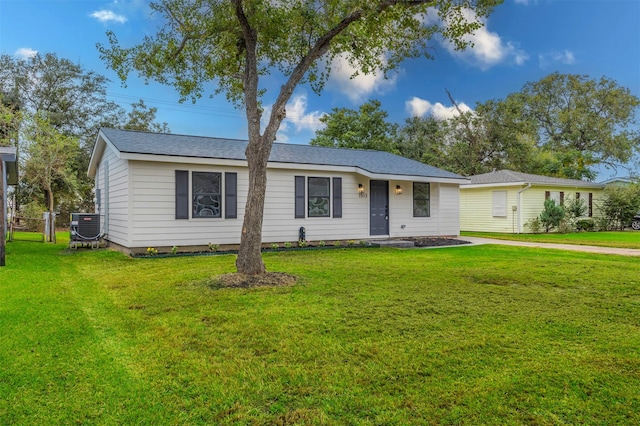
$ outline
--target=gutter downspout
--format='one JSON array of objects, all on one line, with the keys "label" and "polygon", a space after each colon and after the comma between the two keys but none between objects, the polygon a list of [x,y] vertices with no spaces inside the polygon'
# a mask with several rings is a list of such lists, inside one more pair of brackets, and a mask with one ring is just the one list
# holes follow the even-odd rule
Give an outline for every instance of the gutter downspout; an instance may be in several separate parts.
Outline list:
[{"label": "gutter downspout", "polygon": [[522,221],[521,198],[521,194],[532,187],[532,183],[528,183],[525,187],[518,191],[517,196],[517,233],[519,234],[521,233]]}]

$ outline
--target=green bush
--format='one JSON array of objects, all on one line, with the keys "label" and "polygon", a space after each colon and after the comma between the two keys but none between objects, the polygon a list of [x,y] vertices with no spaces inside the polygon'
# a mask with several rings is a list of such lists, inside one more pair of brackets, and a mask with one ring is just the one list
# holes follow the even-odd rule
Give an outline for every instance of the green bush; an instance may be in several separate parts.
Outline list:
[{"label": "green bush", "polygon": [[536,217],[529,220],[525,223],[525,225],[532,233],[537,234],[541,233],[542,229],[542,224],[539,217]]},{"label": "green bush", "polygon": [[603,199],[599,206],[602,214],[607,220],[607,227],[610,229],[617,229],[622,230],[631,223],[633,217],[637,214],[640,209],[640,184],[636,184],[623,187],[606,187]]},{"label": "green bush", "polygon": [[579,231],[584,231],[591,232],[595,231],[596,227],[596,224],[594,219],[590,218],[585,218],[587,219],[578,219],[575,224],[576,230]]},{"label": "green bush", "polygon": [[556,204],[553,199],[547,199],[544,203],[544,209],[539,217],[542,225],[547,233],[550,232],[551,229],[559,227],[565,217],[565,212],[563,207]]}]

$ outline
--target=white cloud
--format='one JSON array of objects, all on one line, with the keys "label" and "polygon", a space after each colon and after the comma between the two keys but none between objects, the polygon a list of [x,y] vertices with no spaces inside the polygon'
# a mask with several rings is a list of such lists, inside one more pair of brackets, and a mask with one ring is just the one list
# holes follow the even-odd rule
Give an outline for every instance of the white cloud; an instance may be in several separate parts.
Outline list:
[{"label": "white cloud", "polygon": [[[286,106],[286,117],[281,124],[277,134],[277,141],[281,143],[286,143],[290,140],[289,135],[292,131],[295,135],[305,131],[314,132],[325,125],[319,119],[326,113],[319,111],[315,111],[307,112],[307,96],[304,94],[292,96],[292,98]],[[271,115],[272,105],[264,107],[262,118],[262,125],[265,127]]]},{"label": "white cloud", "polygon": [[104,23],[109,22],[125,23],[128,19],[123,15],[119,15],[114,12],[110,10],[100,10],[92,13],[90,16],[97,19],[99,21]]},{"label": "white cloud", "polygon": [[[459,115],[457,109],[453,106],[448,107],[438,102],[434,104],[426,100],[414,96],[411,100],[405,102],[406,109],[411,116],[422,117],[426,115],[430,115],[437,120],[446,120]],[[466,112],[473,111],[470,107],[461,101],[458,106],[461,111]]]},{"label": "white cloud", "polygon": [[555,64],[571,65],[575,63],[575,56],[573,52],[566,49],[562,51],[557,51],[546,53],[540,54],[538,57],[539,61],[539,65],[542,69]]},{"label": "white cloud", "polygon": [[397,73],[385,79],[383,72],[379,70],[372,74],[362,74],[352,77],[357,70],[350,64],[345,56],[339,56],[332,64],[332,71],[329,85],[348,97],[354,103],[359,103],[373,93],[380,94],[387,92],[395,87],[397,78]]},{"label": "white cloud", "polygon": [[488,30],[486,19],[478,18],[474,11],[466,8],[463,12],[464,18],[468,21],[481,21],[484,25],[473,33],[465,35],[463,39],[471,44],[463,51],[456,51],[454,43],[450,41],[443,41],[444,47],[454,56],[478,67],[483,70],[488,69],[498,64],[511,61],[517,65],[522,65],[530,58],[524,50],[517,48],[515,44],[511,42],[504,42],[500,36],[496,33]]},{"label": "white cloud", "polygon": [[518,4],[528,5],[530,1],[528,0],[514,0],[515,3]]},{"label": "white cloud", "polygon": [[306,112],[307,106],[307,98],[304,94],[302,95],[294,96],[286,106],[286,117],[285,121],[288,121],[295,126],[296,131],[299,132],[304,130],[315,131],[324,126],[324,124],[320,122],[320,118],[326,113],[319,111]]},{"label": "white cloud", "polygon": [[30,48],[20,48],[13,54],[17,57],[21,59],[28,59],[34,57],[39,53],[35,50]]}]

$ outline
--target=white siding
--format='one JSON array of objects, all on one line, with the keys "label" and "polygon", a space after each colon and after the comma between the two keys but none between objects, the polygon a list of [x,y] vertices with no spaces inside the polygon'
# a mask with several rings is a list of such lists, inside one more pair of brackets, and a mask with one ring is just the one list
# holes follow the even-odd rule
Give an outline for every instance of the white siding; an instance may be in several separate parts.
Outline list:
[{"label": "white siding", "polygon": [[[517,232],[517,212],[513,211],[512,207],[517,205],[517,193],[520,188],[506,187],[476,188],[465,188],[463,185],[460,189],[460,231],[466,231],[489,232],[512,233]],[[500,217],[495,217],[493,210],[493,195],[494,191],[506,191],[506,216]]]},{"label": "white siding", "polygon": [[[212,244],[239,244],[248,187],[248,171],[244,168],[225,166],[196,166],[187,164],[129,161],[129,170],[131,194],[130,211],[131,241],[127,244],[117,243],[133,248],[201,245]],[[369,234],[369,198],[358,195],[358,184],[362,184],[368,193],[369,180],[359,174],[280,169],[268,170],[263,227],[263,243],[297,241],[300,227],[305,227],[307,241],[326,241],[354,239],[359,240],[371,238]],[[459,235],[458,200],[459,196],[458,185],[431,184],[431,218],[413,218],[412,181],[389,181],[390,216],[390,237],[453,235]],[[191,181],[191,172],[236,172],[238,177],[237,195],[238,199],[238,219],[205,218],[175,219],[175,170],[187,170]],[[333,218],[333,200],[331,200],[331,217],[294,218],[295,204],[294,182],[295,176],[342,178],[342,218]],[[399,184],[403,189],[403,194],[395,195],[395,187]],[[305,183],[305,212],[307,208],[308,187]]]},{"label": "white siding", "polygon": [[[129,171],[127,161],[118,159],[113,150],[107,147],[100,162],[96,176],[96,189],[100,189],[100,198],[96,207],[98,213],[100,213],[101,227],[104,233],[106,231],[105,239],[124,246],[129,246],[131,242],[129,232],[130,225],[129,220],[130,216],[129,211]],[[108,163],[109,180],[108,191],[105,191],[105,163]],[[105,223],[105,212],[108,208],[108,223]]]},{"label": "white siding", "polygon": [[[390,181],[390,238],[421,236],[459,236],[459,194],[458,185],[430,183],[430,217],[413,217],[413,181]],[[400,185],[404,191],[399,195],[395,193],[396,185]]]},{"label": "white siding", "polygon": [[[573,198],[578,190],[574,187],[552,187],[536,186],[526,189],[515,187],[466,188],[462,185],[461,190],[460,207],[461,223],[460,230],[465,231],[512,233],[518,232],[518,218],[520,222],[520,232],[525,233],[531,232],[526,224],[530,220],[539,216],[544,207],[545,194],[548,190],[551,195],[556,194],[559,200],[559,193],[564,192],[565,202]],[[507,190],[507,217],[492,217],[492,195],[494,191]],[[603,194],[602,189],[592,189],[587,191],[581,190],[588,202],[588,192],[593,193],[593,202],[594,216],[598,215],[597,206]],[[521,189],[519,211],[513,212],[513,206],[518,206],[518,193]]]}]

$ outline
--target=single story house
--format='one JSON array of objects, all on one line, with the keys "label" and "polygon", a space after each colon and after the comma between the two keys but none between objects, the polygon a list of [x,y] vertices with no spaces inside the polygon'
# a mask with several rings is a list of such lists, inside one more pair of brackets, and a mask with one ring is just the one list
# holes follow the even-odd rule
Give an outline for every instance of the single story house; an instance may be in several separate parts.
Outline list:
[{"label": "single story house", "polygon": [[[111,245],[126,251],[138,251],[145,248],[204,246],[208,244],[239,245],[249,181],[245,152],[247,141],[217,138],[106,129],[100,129],[87,173],[95,179],[96,212],[100,214],[103,236]],[[305,228],[307,241],[360,240],[420,236],[459,236],[459,186],[469,180],[461,176],[387,152],[318,147],[303,145],[275,143],[268,163],[263,228],[263,243],[297,242],[301,226]]]},{"label": "single story house", "polygon": [[557,204],[564,204],[565,200],[575,198],[583,200],[587,209],[585,216],[593,217],[597,200],[602,196],[605,185],[586,181],[550,177],[507,170],[501,170],[469,177],[470,182],[460,186],[460,218],[462,231],[496,232],[503,233],[525,233],[530,232],[526,225],[528,221],[539,216],[543,209],[545,200],[549,198],[554,199]]}]

